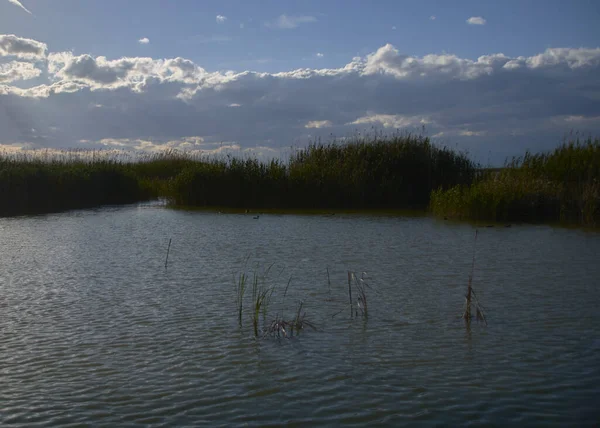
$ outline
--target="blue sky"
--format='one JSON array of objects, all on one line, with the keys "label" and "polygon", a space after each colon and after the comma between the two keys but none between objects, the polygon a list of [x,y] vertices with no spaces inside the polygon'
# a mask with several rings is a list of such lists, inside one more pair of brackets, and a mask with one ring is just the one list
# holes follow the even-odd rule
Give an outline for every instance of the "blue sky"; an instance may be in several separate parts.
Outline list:
[{"label": "blue sky", "polygon": [[[282,147],[304,144],[310,138],[329,135],[346,136],[362,128],[413,129],[422,126],[440,143],[469,150],[481,160],[497,162],[526,149],[541,150],[551,148],[571,129],[597,134],[600,129],[600,29],[600,2],[594,1],[325,1],[252,1],[62,0],[0,0],[0,103],[0,144],[12,149],[50,147],[118,148],[155,151],[168,147],[208,151],[225,146],[239,151],[250,150],[265,156],[280,154]],[[39,48],[33,55],[31,45]]]}]

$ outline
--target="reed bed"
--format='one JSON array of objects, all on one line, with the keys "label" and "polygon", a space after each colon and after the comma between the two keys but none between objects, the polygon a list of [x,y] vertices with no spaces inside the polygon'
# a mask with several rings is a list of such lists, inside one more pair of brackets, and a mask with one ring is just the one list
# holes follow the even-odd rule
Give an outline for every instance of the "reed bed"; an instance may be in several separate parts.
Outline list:
[{"label": "reed bed", "polygon": [[282,209],[429,209],[436,215],[451,218],[504,222],[565,222],[600,228],[600,143],[598,139],[575,137],[550,153],[530,154],[511,159],[499,170],[484,172],[466,154],[433,145],[427,137],[410,134],[377,134],[327,142],[315,141],[303,149],[294,151],[289,159],[264,161],[249,157],[212,156],[168,150],[160,153],[144,154],[114,150],[97,151],[75,150],[40,150],[24,152],[0,153],[0,216],[43,213],[111,204],[121,204],[163,197],[175,206],[226,208],[239,210]]},{"label": "reed bed", "polygon": [[427,137],[406,134],[388,137],[380,135],[369,137],[356,137],[347,141],[333,141],[329,143],[313,142],[305,149],[294,152],[287,163],[280,160],[263,162],[250,158],[243,159],[230,157],[209,162],[199,162],[185,169],[173,180],[169,194],[174,205],[209,207],[213,206],[237,208],[348,209],[427,208],[432,189],[444,189],[457,185],[469,185],[476,174],[476,164],[468,159],[466,155],[432,145]]},{"label": "reed bed", "polygon": [[102,205],[123,204],[150,199],[165,195],[168,181],[174,177],[193,162],[201,162],[203,159],[172,151],[149,155],[110,150],[104,151],[69,150],[34,150],[24,152],[0,153],[0,216],[46,213],[74,209],[96,207]]},{"label": "reed bed", "polygon": [[440,216],[463,219],[503,222],[559,222],[584,225],[590,227],[600,227],[600,140],[591,138],[583,139],[576,138],[563,144],[552,152],[537,154],[527,152],[524,156],[511,159],[502,170],[485,175],[470,185],[458,185],[446,190],[440,188],[432,192],[430,208],[433,213]]}]

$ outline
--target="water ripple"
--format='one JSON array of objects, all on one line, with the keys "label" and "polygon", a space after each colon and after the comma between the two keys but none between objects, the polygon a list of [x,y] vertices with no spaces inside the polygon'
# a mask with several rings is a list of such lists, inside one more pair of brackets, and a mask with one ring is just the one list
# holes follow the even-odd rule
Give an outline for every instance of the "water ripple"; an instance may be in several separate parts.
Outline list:
[{"label": "water ripple", "polygon": [[[466,328],[460,317],[471,260],[473,230],[469,225],[441,224],[431,219],[357,216],[261,216],[259,223],[246,216],[180,212],[143,205],[0,220],[0,240],[8,250],[0,254],[0,421],[3,426],[178,426],[383,425],[503,425],[594,426],[600,417],[595,400],[600,395],[600,325],[597,256],[600,252],[600,236],[577,231],[534,226],[480,231],[474,285],[488,312],[490,325]],[[308,316],[320,328],[291,339],[254,339],[245,313],[243,329],[236,325],[234,279],[247,256],[265,266],[274,262],[272,281],[281,288],[274,295],[273,311],[293,311],[302,299]],[[350,319],[347,307],[346,270],[367,271],[373,288],[369,295],[370,319]],[[173,243],[166,271],[163,260],[169,237]],[[281,291],[291,275],[292,282],[284,303]],[[327,283],[326,267],[330,272],[331,288]]]}]

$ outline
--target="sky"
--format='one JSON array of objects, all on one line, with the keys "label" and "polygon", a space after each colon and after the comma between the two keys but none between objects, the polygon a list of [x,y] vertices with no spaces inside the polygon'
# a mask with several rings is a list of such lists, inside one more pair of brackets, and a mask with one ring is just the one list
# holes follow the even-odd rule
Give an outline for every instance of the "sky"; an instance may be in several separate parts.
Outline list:
[{"label": "sky", "polygon": [[327,141],[368,133],[423,132],[437,144],[464,150],[480,162],[496,165],[527,150],[551,150],[572,132],[600,137],[600,2],[594,0],[442,1],[324,1],[68,0],[0,0],[0,151],[71,148],[158,151],[173,149],[207,153],[229,152],[267,157],[285,157],[291,147],[299,148],[318,138]]}]

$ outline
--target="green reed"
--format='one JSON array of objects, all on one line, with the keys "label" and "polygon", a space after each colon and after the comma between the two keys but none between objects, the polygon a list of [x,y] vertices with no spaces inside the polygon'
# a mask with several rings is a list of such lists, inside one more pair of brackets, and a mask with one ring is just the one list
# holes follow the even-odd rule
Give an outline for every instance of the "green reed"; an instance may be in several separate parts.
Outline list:
[{"label": "green reed", "polygon": [[436,215],[456,218],[503,222],[560,222],[578,224],[591,227],[600,227],[600,140],[590,138],[584,139],[574,138],[549,153],[533,154],[527,152],[524,156],[514,158],[508,161],[503,169],[484,175],[470,186],[458,185],[449,189],[434,190],[431,195],[430,209]]}]

